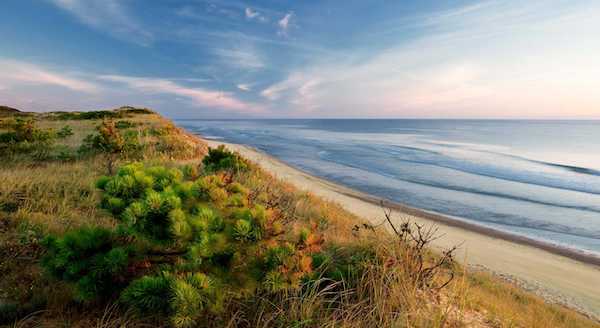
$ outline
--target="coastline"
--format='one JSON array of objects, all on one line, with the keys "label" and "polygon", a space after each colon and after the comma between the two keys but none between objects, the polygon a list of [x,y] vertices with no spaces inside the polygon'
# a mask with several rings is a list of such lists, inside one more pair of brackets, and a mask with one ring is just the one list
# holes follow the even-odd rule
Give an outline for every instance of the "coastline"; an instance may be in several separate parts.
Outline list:
[{"label": "coastline", "polygon": [[[444,249],[461,244],[457,259],[475,269],[482,268],[537,294],[551,302],[562,304],[596,318],[600,318],[600,259],[590,255],[489,228],[456,219],[391,202],[386,202],[386,206],[393,210],[392,216],[397,220],[408,219],[423,224],[435,225],[443,236],[434,243],[435,248]],[[220,141],[203,139],[211,147],[223,144],[241,154],[275,176],[301,189],[338,203],[351,212],[371,222],[380,221],[383,216],[379,198],[351,189],[312,175],[289,165],[267,154],[248,146],[228,143]]]}]

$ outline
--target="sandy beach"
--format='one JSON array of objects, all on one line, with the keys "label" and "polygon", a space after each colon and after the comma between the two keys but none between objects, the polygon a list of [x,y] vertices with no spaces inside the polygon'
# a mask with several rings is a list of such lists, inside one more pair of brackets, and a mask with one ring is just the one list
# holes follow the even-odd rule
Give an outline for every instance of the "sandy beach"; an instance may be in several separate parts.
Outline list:
[{"label": "sandy beach", "polygon": [[[555,248],[549,245],[459,221],[439,215],[403,206],[399,204],[388,204],[394,210],[393,215],[396,220],[408,219],[425,224],[435,225],[443,236],[436,241],[434,246],[443,249],[456,245],[461,245],[457,259],[471,267],[489,270],[551,301],[567,305],[589,315],[600,318],[600,267],[597,258],[591,257],[572,251]],[[384,214],[377,198],[313,176],[290,166],[268,155],[247,146],[207,140],[211,147],[223,144],[240,153],[277,177],[301,189],[338,203],[351,212],[372,222],[380,222]]]}]

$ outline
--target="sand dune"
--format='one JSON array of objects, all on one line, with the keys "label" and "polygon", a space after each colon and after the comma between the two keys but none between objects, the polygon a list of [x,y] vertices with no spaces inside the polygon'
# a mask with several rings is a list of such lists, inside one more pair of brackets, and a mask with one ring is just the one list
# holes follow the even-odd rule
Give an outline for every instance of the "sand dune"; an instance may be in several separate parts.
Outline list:
[{"label": "sand dune", "polygon": [[[441,216],[396,204],[391,206],[394,210],[394,217],[398,219],[408,218],[417,222],[436,225],[444,236],[435,242],[435,247],[448,248],[454,245],[461,245],[458,257],[462,262],[474,267],[483,267],[536,292],[547,299],[565,304],[600,319],[600,269],[597,259],[573,252],[553,248],[548,245],[541,244],[535,245],[535,242],[460,222]],[[225,144],[230,148],[241,153],[245,157],[256,163],[279,178],[297,187],[338,203],[351,212],[368,220],[380,221],[383,214],[382,210],[376,198],[313,176],[292,167],[268,155],[243,145]],[[209,145],[213,147],[223,142],[208,141]]]}]

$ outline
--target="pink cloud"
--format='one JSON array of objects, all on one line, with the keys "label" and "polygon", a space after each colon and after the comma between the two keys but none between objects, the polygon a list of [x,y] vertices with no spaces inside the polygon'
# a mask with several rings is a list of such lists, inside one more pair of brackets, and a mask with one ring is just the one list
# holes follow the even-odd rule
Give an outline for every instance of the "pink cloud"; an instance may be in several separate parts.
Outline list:
[{"label": "pink cloud", "polygon": [[0,69],[3,73],[3,78],[7,83],[14,84],[31,84],[54,85],[64,87],[72,90],[90,93],[95,93],[99,90],[95,84],[68,76],[63,74],[56,73],[32,64],[13,60],[0,60]]},{"label": "pink cloud", "polygon": [[204,107],[215,107],[227,110],[249,113],[263,113],[264,109],[258,105],[244,102],[235,98],[231,93],[209,90],[198,88],[192,88],[181,85],[169,80],[157,78],[148,78],[113,75],[105,75],[100,77],[101,79],[125,84],[132,88],[145,92],[156,93],[165,93],[187,98],[191,100],[198,105]]}]

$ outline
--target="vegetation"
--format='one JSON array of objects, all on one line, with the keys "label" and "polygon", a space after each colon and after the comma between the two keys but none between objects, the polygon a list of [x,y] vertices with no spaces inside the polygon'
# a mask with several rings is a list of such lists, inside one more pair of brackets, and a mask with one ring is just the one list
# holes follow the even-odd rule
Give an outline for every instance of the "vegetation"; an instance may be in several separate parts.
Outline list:
[{"label": "vegetation", "polygon": [[[114,118],[57,120],[54,113],[35,116],[33,130],[23,123],[21,135],[34,135],[33,131],[56,131],[49,157],[43,159],[30,152],[11,154],[0,152],[0,276],[0,324],[19,326],[139,327],[143,326],[210,327],[228,326],[309,327],[465,327],[599,327],[595,322],[565,308],[550,304],[486,273],[471,272],[453,262],[452,249],[442,253],[430,251],[429,243],[436,234],[435,230],[408,222],[395,226],[386,211],[381,226],[368,225],[335,204],[297,190],[266,173],[233,152],[221,147],[208,150],[204,144],[155,114],[127,112],[130,127],[118,128]],[[15,124],[0,125],[0,133],[16,133]],[[113,156],[114,172],[107,174],[107,155]],[[74,155],[67,161],[55,158],[61,150]]]},{"label": "vegetation", "polygon": [[4,106],[0,105],[0,116],[9,115],[18,115],[22,113],[20,110],[8,106]]}]

